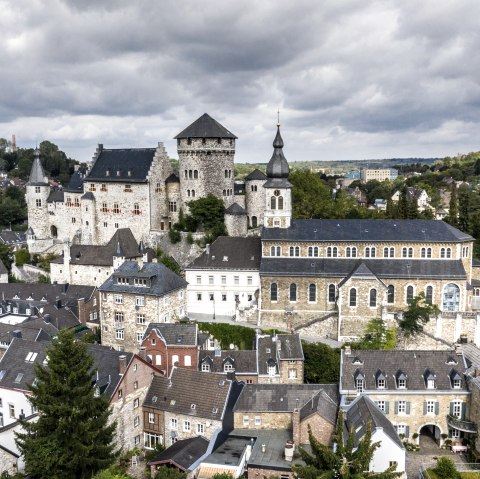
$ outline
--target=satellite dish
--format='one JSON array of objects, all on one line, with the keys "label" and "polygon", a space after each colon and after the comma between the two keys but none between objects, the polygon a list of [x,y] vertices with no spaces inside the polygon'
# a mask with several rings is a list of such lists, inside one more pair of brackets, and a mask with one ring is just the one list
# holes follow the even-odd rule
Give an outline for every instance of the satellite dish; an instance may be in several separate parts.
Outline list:
[{"label": "satellite dish", "polygon": [[229,347],[230,350],[232,350],[236,347],[235,346],[234,344],[230,344]]}]

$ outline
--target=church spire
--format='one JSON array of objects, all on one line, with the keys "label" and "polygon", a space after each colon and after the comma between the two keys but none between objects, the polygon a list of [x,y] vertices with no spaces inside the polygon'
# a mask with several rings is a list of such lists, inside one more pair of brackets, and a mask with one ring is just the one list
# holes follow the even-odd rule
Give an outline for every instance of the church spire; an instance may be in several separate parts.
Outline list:
[{"label": "church spire", "polygon": [[[278,118],[276,135],[273,142],[273,146],[274,150],[271,158],[267,166],[266,173],[269,180],[274,179],[278,180],[283,179],[285,180],[276,183],[284,183],[286,184],[284,186],[290,185],[287,179],[289,175],[289,166],[283,152],[284,143],[280,131],[280,127],[279,118]],[[277,186],[281,186],[280,184]]]},{"label": "church spire", "polygon": [[34,160],[32,166],[28,183],[30,185],[34,185],[38,186],[43,185],[48,185],[48,179],[45,173],[41,164],[40,157],[40,150],[36,147],[34,151]]}]

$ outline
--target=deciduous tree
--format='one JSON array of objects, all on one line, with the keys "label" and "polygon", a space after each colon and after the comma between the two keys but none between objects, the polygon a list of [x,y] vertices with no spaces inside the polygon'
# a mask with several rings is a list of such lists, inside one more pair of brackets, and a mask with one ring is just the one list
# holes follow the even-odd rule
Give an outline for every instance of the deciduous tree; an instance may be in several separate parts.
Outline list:
[{"label": "deciduous tree", "polygon": [[431,317],[437,316],[440,312],[439,308],[434,304],[428,304],[425,300],[425,294],[421,292],[411,300],[407,310],[403,313],[403,317],[399,322],[399,326],[405,337],[412,337],[423,331],[424,325],[428,323]]}]

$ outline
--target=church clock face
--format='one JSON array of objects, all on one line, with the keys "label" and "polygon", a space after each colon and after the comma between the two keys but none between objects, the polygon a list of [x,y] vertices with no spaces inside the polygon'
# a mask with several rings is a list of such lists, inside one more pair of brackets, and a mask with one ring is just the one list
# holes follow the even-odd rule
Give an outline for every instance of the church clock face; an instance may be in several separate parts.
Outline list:
[{"label": "church clock face", "polygon": [[280,190],[274,190],[274,195],[276,196],[280,196]]}]

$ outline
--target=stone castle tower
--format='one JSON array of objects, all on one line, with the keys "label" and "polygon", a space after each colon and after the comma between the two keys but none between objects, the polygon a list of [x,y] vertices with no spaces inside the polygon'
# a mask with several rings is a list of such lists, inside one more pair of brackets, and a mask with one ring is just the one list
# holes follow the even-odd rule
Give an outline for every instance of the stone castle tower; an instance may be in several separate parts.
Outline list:
[{"label": "stone castle tower", "polygon": [[266,169],[267,179],[263,186],[265,193],[264,226],[269,227],[289,228],[291,224],[292,210],[291,194],[292,184],[288,181],[289,171],[289,165],[283,153],[283,148],[284,144],[280,132],[280,125],[277,123],[277,132],[273,143],[274,151]]},{"label": "stone castle tower", "polygon": [[207,196],[209,193],[223,199],[226,207],[230,206],[234,200],[234,167],[235,141],[237,137],[208,115],[204,114],[197,120],[176,136],[179,160],[180,193],[182,205],[191,200]]},{"label": "stone castle tower", "polygon": [[265,191],[263,186],[267,180],[267,176],[261,171],[256,169],[249,174],[249,175],[245,177],[245,204],[248,215],[248,225],[252,228],[256,228],[263,225],[265,205]]},{"label": "stone castle tower", "polygon": [[50,233],[48,206],[47,200],[50,194],[50,187],[46,176],[40,161],[40,152],[37,147],[34,152],[34,160],[28,182],[26,186],[26,199],[28,211],[28,226],[32,229],[36,239],[45,239],[50,238]]}]

